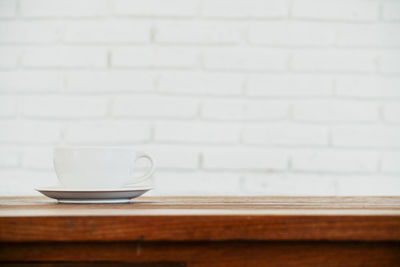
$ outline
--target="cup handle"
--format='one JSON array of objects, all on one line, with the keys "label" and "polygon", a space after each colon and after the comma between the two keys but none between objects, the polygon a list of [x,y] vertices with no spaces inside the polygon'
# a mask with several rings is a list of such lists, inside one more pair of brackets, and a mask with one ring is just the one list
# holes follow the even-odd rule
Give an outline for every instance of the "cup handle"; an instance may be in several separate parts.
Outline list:
[{"label": "cup handle", "polygon": [[142,176],[138,177],[139,179],[140,180],[133,183],[127,184],[124,186],[130,186],[135,185],[144,181],[150,178],[154,173],[155,169],[154,165],[154,161],[148,154],[140,152],[138,152],[135,159],[135,162],[140,159],[143,158],[145,158],[149,160],[151,165],[150,168],[150,169],[147,173]]}]

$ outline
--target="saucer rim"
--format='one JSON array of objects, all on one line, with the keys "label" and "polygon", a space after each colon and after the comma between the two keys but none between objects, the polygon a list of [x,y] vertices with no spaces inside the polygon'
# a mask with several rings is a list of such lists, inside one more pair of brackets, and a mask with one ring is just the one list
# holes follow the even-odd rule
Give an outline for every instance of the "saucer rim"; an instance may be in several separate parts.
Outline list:
[{"label": "saucer rim", "polygon": [[34,189],[39,192],[43,191],[44,192],[56,191],[63,192],[125,192],[138,191],[142,191],[146,190],[148,191],[154,189],[153,187],[132,187],[112,188],[71,188],[60,186],[48,186],[44,187],[38,187]]}]

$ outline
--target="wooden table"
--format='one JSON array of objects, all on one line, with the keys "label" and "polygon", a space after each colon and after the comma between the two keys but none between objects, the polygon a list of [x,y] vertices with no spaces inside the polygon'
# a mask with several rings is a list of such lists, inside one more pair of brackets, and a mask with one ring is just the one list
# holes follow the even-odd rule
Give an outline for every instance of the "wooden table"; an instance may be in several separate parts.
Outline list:
[{"label": "wooden table", "polygon": [[162,197],[141,197],[128,204],[85,205],[73,204],[59,204],[47,198],[0,198],[0,266],[7,266],[84,266],[288,266],[400,266],[400,197]]}]

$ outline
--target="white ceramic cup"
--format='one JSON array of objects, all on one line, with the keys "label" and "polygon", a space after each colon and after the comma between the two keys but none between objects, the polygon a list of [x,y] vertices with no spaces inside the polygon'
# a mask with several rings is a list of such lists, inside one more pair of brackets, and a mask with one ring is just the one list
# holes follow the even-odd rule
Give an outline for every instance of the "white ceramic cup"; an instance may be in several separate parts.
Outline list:
[{"label": "white ceramic cup", "polygon": [[[61,184],[66,187],[73,188],[119,188],[123,186],[129,186],[141,182],[150,178],[154,172],[154,164],[153,160],[149,155],[135,151],[135,149],[127,147],[56,147],[53,151],[54,168]],[[134,177],[135,162],[140,158],[145,158],[149,160],[151,164],[150,169],[146,174],[140,177]]]}]

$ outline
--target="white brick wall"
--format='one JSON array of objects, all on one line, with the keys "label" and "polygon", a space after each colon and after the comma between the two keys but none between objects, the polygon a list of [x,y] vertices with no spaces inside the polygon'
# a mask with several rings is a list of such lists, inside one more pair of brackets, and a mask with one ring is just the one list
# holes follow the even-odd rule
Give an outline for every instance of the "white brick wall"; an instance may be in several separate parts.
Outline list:
[{"label": "white brick wall", "polygon": [[283,1],[279,0],[271,0],[267,1],[261,0],[237,0],[233,1],[227,0],[202,0],[202,6],[201,13],[204,17],[221,18],[283,18],[287,16],[288,5],[286,0]]},{"label": "white brick wall", "polygon": [[55,1],[47,0],[19,0],[21,16],[26,17],[35,17],[39,18],[46,17],[94,17],[108,13],[107,4],[107,0],[59,0]]},{"label": "white brick wall", "polygon": [[16,12],[16,2],[18,1],[12,0],[4,0],[0,1],[0,17],[3,18],[10,18],[14,16]]},{"label": "white brick wall", "polygon": [[21,101],[21,114],[28,118],[53,118],[57,119],[70,118],[79,118],[102,117],[106,115],[107,111],[108,99],[104,97],[95,97],[81,96],[77,97],[63,96],[26,96]]},{"label": "white brick wall", "polygon": [[383,19],[385,20],[392,21],[400,20],[400,3],[396,1],[388,1],[383,4]]},{"label": "white brick wall", "polygon": [[94,44],[102,42],[111,43],[120,43],[124,42],[141,43],[150,43],[151,23],[148,21],[134,21],[126,19],[120,19],[122,20],[110,21],[68,21],[65,26],[64,41],[70,43],[94,43]]},{"label": "white brick wall", "polygon": [[167,1],[161,0],[150,0],[143,3],[142,1],[138,0],[117,0],[113,1],[115,13],[117,15],[131,15],[140,17],[141,16],[157,16],[190,17],[195,15],[198,13],[199,5],[200,4],[199,0],[171,0]]},{"label": "white brick wall", "polygon": [[144,117],[165,118],[169,118],[194,119],[198,112],[198,101],[195,99],[184,97],[156,96],[118,96],[114,98],[112,113],[115,117],[139,117],[146,118]]},{"label": "white brick wall", "polygon": [[[80,0],[0,0],[0,195],[35,194],[33,187],[56,184],[56,178],[52,166],[52,146],[57,145],[113,145],[134,146],[155,156],[158,168],[153,182],[156,189],[148,193],[155,195],[385,195],[400,194],[400,4],[395,0]],[[138,164],[141,170],[147,166],[144,161]]]},{"label": "white brick wall", "polygon": [[369,103],[345,100],[346,101],[340,100],[341,101],[333,100],[307,100],[305,101],[297,101],[293,106],[293,118],[298,121],[311,122],[356,122],[373,122],[378,120],[378,105],[375,103]]},{"label": "white brick wall", "polygon": [[175,72],[167,72],[163,71],[160,75],[158,82],[158,89],[161,93],[189,95],[204,95],[217,96],[219,95],[224,96],[235,95],[237,96],[241,94],[243,90],[244,79],[242,75],[238,74],[225,73],[213,73],[185,71]]},{"label": "white brick wall", "polygon": [[131,92],[145,92],[154,91],[154,87],[156,75],[150,72],[137,71],[133,70],[126,70],[112,71],[108,70],[98,71],[84,71],[70,71],[65,74],[67,80],[65,91],[70,93],[87,94],[105,93],[106,92],[110,93]]},{"label": "white brick wall", "polygon": [[198,60],[198,52],[194,48],[172,47],[149,47],[124,47],[112,49],[111,54],[111,66],[116,67],[148,68],[193,68],[199,65]]},{"label": "white brick wall", "polygon": [[244,144],[280,146],[328,146],[329,131],[327,126],[312,125],[293,123],[282,123],[270,123],[267,125],[253,125],[245,126],[243,130],[243,142]]},{"label": "white brick wall", "polygon": [[97,122],[71,123],[67,124],[64,130],[64,139],[69,144],[83,144],[98,145],[105,144],[110,145],[114,144],[127,145],[140,143],[149,141],[151,137],[151,127],[147,124],[131,122],[120,122]]},{"label": "white brick wall", "polygon": [[362,21],[374,21],[378,19],[379,15],[379,1],[375,0],[327,0],[323,1],[315,0],[294,0],[292,11],[293,18],[309,18],[325,20]]},{"label": "white brick wall", "polygon": [[273,49],[269,50],[257,48],[214,48],[212,49],[207,49],[204,53],[203,63],[205,68],[208,70],[243,71],[281,71],[285,69],[288,59],[288,53],[285,51]]}]

